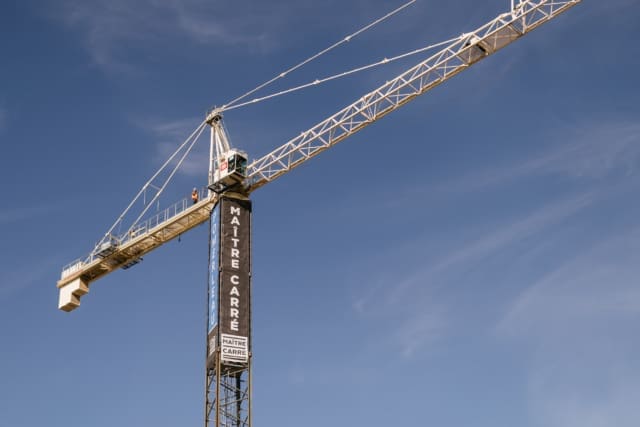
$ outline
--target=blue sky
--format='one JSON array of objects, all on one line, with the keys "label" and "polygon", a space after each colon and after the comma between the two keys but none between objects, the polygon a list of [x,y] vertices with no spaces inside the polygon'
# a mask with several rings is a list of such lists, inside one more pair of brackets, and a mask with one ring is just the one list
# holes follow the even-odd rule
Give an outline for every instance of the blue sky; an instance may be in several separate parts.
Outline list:
[{"label": "blue sky", "polygon": [[[396,425],[564,427],[635,427],[640,416],[640,347],[636,338],[640,320],[640,92],[637,81],[640,58],[640,0],[585,1],[569,12],[253,194],[254,424],[265,426],[383,426]],[[402,4],[375,0],[283,1],[31,0],[0,5],[0,195],[0,251],[0,424],[14,426],[201,425],[203,412],[207,233],[204,225],[151,253],[135,268],[114,273],[94,283],[78,311],[58,312],[56,282],[64,264],[87,254],[143,184],[213,106],[225,103]],[[509,7],[507,0],[418,1],[415,5],[273,86],[281,90],[471,31]],[[419,61],[412,59],[225,114],[232,144],[259,158]],[[207,143],[203,140],[160,202],[167,206],[206,182]]]}]

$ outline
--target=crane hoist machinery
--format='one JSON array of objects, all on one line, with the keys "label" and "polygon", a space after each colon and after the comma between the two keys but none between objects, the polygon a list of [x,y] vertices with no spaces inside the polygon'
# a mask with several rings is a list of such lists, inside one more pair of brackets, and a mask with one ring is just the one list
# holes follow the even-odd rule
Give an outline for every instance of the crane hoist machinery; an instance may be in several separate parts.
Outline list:
[{"label": "crane hoist machinery", "polygon": [[215,151],[215,156],[210,156],[211,163],[209,167],[209,177],[208,188],[212,191],[218,194],[242,185],[246,179],[247,163],[247,153],[231,148],[222,123],[222,116],[220,112],[214,111],[207,117],[206,122],[211,126],[211,146]]},{"label": "crane hoist machinery", "polygon": [[251,298],[251,193],[440,84],[501,49],[581,2],[581,0],[524,0],[517,3],[512,0],[510,9],[475,30],[434,46],[445,46],[440,50],[269,153],[249,163],[247,154],[230,146],[223,122],[223,112],[231,109],[223,107],[212,110],[185,143],[194,143],[207,126],[210,130],[209,175],[207,185],[197,203],[189,204],[186,200],[143,220],[141,215],[123,235],[114,233],[115,227],[111,228],[88,255],[65,266],[58,282],[60,310],[71,311],[79,307],[81,298],[87,293],[92,282],[120,268],[127,269],[140,262],[145,254],[204,222],[209,221],[209,242],[206,380],[205,399],[205,426],[226,427],[251,427]]}]

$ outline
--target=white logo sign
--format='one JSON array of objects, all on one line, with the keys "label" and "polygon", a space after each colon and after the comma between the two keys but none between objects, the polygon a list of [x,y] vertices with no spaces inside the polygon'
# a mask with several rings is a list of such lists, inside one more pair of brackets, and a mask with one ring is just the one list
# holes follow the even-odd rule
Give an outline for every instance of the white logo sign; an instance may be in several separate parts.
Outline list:
[{"label": "white logo sign", "polygon": [[248,362],[249,355],[248,346],[248,338],[246,337],[226,334],[221,334],[221,360],[224,361],[246,363]]}]

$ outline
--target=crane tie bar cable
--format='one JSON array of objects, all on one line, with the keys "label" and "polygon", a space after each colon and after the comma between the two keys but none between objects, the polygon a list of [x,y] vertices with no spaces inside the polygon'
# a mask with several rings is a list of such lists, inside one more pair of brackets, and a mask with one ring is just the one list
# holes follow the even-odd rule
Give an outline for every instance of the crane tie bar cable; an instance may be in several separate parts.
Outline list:
[{"label": "crane tie bar cable", "polygon": [[191,151],[195,144],[206,127],[204,123],[198,126],[198,127],[194,133],[198,132],[197,133],[178,161],[165,181],[153,198],[134,221],[132,227],[127,231],[131,231],[135,226],[142,218],[153,204],[157,200],[180,167],[185,159]]},{"label": "crane tie bar cable", "polygon": [[311,82],[274,93],[258,98],[253,99],[236,105],[224,108],[227,111],[253,104],[283,95],[287,94],[326,82],[340,78],[378,66],[387,64],[397,60],[401,59],[439,47],[443,45],[448,44],[461,39],[464,35],[444,41],[408,52],[389,58],[385,58],[379,61],[324,78],[315,80]]},{"label": "crane tie bar cable", "polygon": [[[174,152],[156,172],[142,187],[130,203],[120,215],[113,225],[109,229],[104,236],[96,245],[97,247],[108,239],[115,228],[119,226],[125,217],[138,199],[142,196],[148,187],[153,186],[153,182],[178,154],[189,144],[190,144],[187,150],[187,154],[190,151],[194,143],[202,132],[204,130],[206,122],[202,121],[190,135],[179,146]],[[144,214],[157,198],[167,184],[165,183],[153,199],[152,199],[143,213]],[[171,175],[172,177],[175,172],[175,168]],[[134,223],[134,224],[139,220],[140,216]],[[180,162],[184,159],[184,155]]]},{"label": "crane tie bar cable", "polygon": [[406,3],[358,30],[339,41],[301,62],[295,65],[253,89],[229,102],[221,107],[221,111],[232,109],[233,105],[238,102],[274,82],[279,79],[283,78],[288,74],[316,59],[326,53],[349,41],[360,34],[396,14],[418,0],[411,0]]}]

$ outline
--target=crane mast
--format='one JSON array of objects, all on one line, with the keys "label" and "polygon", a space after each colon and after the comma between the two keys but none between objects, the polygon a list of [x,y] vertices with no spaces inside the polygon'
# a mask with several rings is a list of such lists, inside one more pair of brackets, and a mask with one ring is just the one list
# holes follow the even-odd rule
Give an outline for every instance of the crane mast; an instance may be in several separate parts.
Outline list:
[{"label": "crane mast", "polygon": [[133,226],[126,234],[119,236],[106,235],[87,257],[75,261],[64,267],[59,282],[59,309],[70,312],[79,306],[81,297],[88,292],[90,283],[119,268],[126,269],[138,263],[145,254],[209,219],[209,259],[206,378],[205,397],[205,426],[226,427],[251,427],[251,320],[250,316],[251,268],[251,208],[250,193],[267,184],[414,99],[503,48],[582,1],[578,0],[524,0],[517,3],[511,0],[511,9],[471,32],[463,34],[436,53],[264,156],[247,165],[247,154],[231,147],[221,118],[225,108],[213,109],[204,120],[211,130],[208,183],[197,203],[191,204],[185,200]]}]

